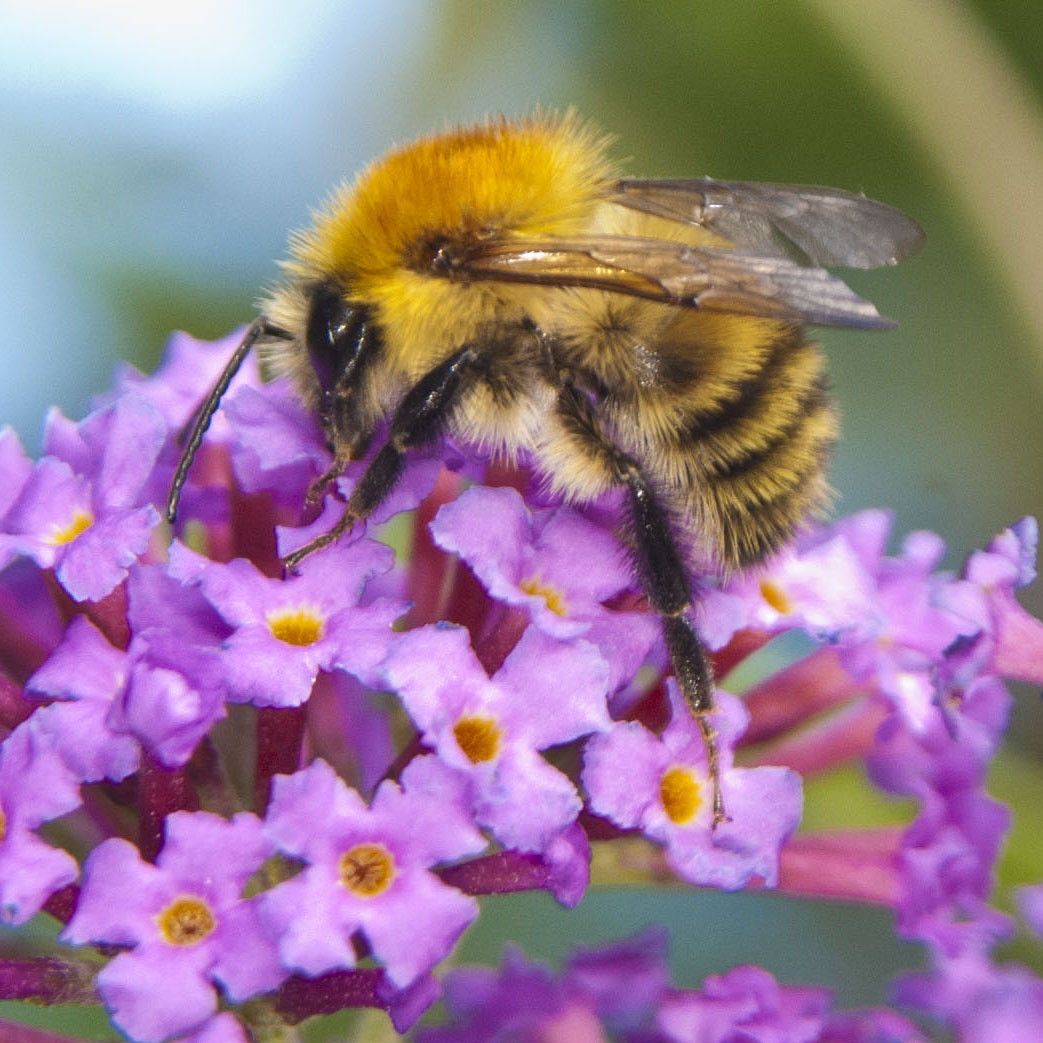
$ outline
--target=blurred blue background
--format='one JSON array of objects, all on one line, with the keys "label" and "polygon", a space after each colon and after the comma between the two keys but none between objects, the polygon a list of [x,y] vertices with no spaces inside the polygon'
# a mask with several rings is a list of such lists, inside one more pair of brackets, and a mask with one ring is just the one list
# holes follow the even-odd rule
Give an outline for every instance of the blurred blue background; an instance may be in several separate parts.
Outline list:
[{"label": "blurred blue background", "polygon": [[[0,341],[5,377],[0,386],[0,423],[13,423],[35,453],[44,410],[52,402],[79,417],[120,358],[150,369],[173,328],[213,338],[250,319],[259,288],[274,279],[288,230],[303,223],[333,185],[389,146],[445,124],[493,113],[572,106],[616,136],[630,173],[823,183],[864,191],[916,216],[928,231],[925,251],[895,270],[851,274],[850,283],[902,326],[890,333],[822,332],[846,426],[834,473],[839,512],[890,504],[900,530],[934,528],[951,542],[951,564],[1023,513],[1043,513],[1043,12],[1037,0],[673,0],[644,5],[620,0],[478,0],[288,3],[185,0],[178,4],[4,0],[0,5]],[[745,958],[762,960],[787,979],[824,977],[836,956],[811,969],[795,965],[792,934],[781,938],[779,962],[732,950],[745,931],[760,944],[780,918],[764,899],[743,900],[751,911],[741,927],[713,912],[688,912],[701,896],[685,894],[667,920],[692,925],[692,947],[711,958],[688,968],[687,978]],[[1013,741],[1038,754],[1043,745],[1039,693],[1023,691]],[[897,955],[888,948],[879,973],[860,1002],[876,999]],[[571,940],[580,919],[560,919]],[[1025,599],[1038,614],[1043,608],[1038,592]]]}]

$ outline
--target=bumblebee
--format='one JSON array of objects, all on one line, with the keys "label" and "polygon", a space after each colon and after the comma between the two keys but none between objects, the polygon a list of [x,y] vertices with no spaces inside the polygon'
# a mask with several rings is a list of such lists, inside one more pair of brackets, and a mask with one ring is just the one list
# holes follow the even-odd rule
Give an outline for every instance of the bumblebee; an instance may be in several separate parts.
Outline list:
[{"label": "bumblebee", "polygon": [[804,336],[807,324],[878,329],[894,325],[825,268],[889,266],[918,249],[924,236],[916,223],[888,205],[832,188],[694,179],[623,179],[607,156],[607,141],[571,115],[537,114],[519,121],[499,118],[433,135],[393,151],[336,191],[306,229],[292,235],[283,281],[268,296],[196,419],[174,479],[167,510],[172,521],[193,457],[229,383],[248,352],[259,345],[275,371],[287,374],[320,421],[335,462],[311,490],[317,499],[387,421],[386,440],[365,470],[336,526],[284,560],[289,569],[369,515],[394,486],[409,451],[445,435],[507,458],[523,456],[564,500],[583,504],[613,489],[622,489],[625,516],[621,527],[636,579],[660,620],[675,675],[707,745],[715,824],[726,818],[720,788],[711,667],[692,620],[692,577],[748,569],[782,546],[829,497],[825,470],[838,430],[820,351]]}]

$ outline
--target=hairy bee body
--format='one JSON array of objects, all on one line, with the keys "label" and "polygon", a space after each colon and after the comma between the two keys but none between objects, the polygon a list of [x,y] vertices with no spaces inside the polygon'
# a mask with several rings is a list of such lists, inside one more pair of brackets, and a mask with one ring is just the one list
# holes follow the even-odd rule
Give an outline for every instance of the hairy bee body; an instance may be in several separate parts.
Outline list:
[{"label": "hairy bee body", "polygon": [[351,425],[325,422],[334,453],[350,459],[422,375],[465,344],[475,344],[483,358],[482,378],[464,393],[445,424],[453,438],[511,458],[523,450],[557,493],[572,501],[586,502],[620,483],[614,460],[559,415],[554,408],[563,379],[573,384],[593,403],[606,440],[640,461],[679,524],[696,536],[686,555],[694,568],[731,570],[753,564],[781,545],[826,498],[825,465],[837,426],[825,388],[821,355],[794,322],[705,311],[580,287],[523,285],[432,274],[437,254],[460,255],[486,239],[619,235],[701,245],[719,241],[710,233],[605,203],[604,188],[614,178],[601,141],[569,119],[537,118],[520,125],[501,121],[424,140],[393,153],[332,198],[310,231],[293,238],[288,282],[264,303],[264,312],[277,326],[300,333],[291,341],[275,341],[267,352],[276,370],[290,372],[306,402],[320,410],[321,392],[304,338],[317,288],[329,289],[369,310],[382,344],[352,389]]},{"label": "hairy bee body", "polygon": [[335,462],[312,490],[321,493],[387,424],[387,436],[364,470],[337,525],[284,559],[290,568],[367,517],[395,485],[409,450],[444,435],[508,458],[523,456],[565,500],[583,504],[614,488],[624,492],[622,526],[638,583],[659,618],[678,684],[706,740],[715,824],[725,818],[712,716],[713,682],[708,658],[690,617],[692,572],[739,570],[764,560],[827,500],[825,466],[838,430],[819,352],[803,333],[809,323],[881,329],[892,324],[825,269],[832,265],[868,267],[894,263],[921,245],[919,226],[889,206],[835,189],[701,180],[621,180],[606,156],[606,142],[570,116],[537,115],[523,121],[494,120],[428,137],[390,153],[335,193],[308,228],[292,237],[284,282],[273,290],[202,408],[173,481],[167,515],[172,519],[194,455],[232,375],[253,345],[264,347],[275,370],[287,373],[321,423]]}]

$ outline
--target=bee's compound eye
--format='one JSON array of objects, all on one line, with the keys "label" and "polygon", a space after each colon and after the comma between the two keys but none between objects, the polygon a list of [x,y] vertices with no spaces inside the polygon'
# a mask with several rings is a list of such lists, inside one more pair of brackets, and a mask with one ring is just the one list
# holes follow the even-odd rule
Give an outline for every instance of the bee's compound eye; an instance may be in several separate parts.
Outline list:
[{"label": "bee's compound eye", "polygon": [[323,392],[328,394],[336,384],[344,381],[356,363],[364,337],[366,318],[365,310],[345,300],[341,292],[333,286],[322,284],[313,291],[311,306],[306,332],[307,348],[310,361]]}]

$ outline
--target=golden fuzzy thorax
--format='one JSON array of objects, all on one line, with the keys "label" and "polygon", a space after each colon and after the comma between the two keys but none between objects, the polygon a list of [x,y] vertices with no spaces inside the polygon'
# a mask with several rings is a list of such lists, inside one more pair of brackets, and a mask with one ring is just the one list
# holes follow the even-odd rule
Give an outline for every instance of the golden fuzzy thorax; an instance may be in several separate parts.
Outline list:
[{"label": "golden fuzzy thorax", "polygon": [[370,367],[356,393],[360,422],[369,427],[393,413],[407,389],[465,344],[482,351],[485,376],[465,393],[449,419],[448,430],[459,439],[508,456],[526,450],[554,489],[573,501],[587,501],[620,483],[618,460],[555,408],[562,379],[590,400],[602,437],[637,462],[680,526],[692,534],[684,553],[697,567],[735,569],[757,562],[782,544],[827,499],[824,466],[836,434],[836,418],[825,389],[822,356],[797,327],[770,319],[715,313],[596,290],[449,279],[431,268],[437,248],[493,239],[564,237],[588,233],[652,237],[698,245],[716,241],[701,229],[625,210],[605,200],[616,173],[605,155],[605,141],[570,116],[538,115],[518,123],[499,119],[425,138],[392,152],[335,193],[308,230],[292,238],[287,281],[265,302],[265,315],[297,338],[273,360],[292,375],[309,405],[319,392],[303,341],[311,286],[334,284],[345,299],[365,307],[381,331],[380,364]]},{"label": "golden fuzzy thorax", "polygon": [[373,308],[383,331],[390,364],[412,380],[420,376],[432,360],[474,337],[481,325],[507,319],[511,310],[520,315],[524,291],[505,292],[490,285],[462,288],[424,272],[424,248],[438,241],[460,242],[505,234],[519,236],[567,235],[588,228],[596,201],[614,172],[605,157],[605,140],[570,116],[538,115],[517,123],[498,119],[424,138],[393,151],[370,166],[352,183],[343,185],[317,215],[311,230],[292,239],[290,272],[306,279],[341,273],[348,293]]}]

